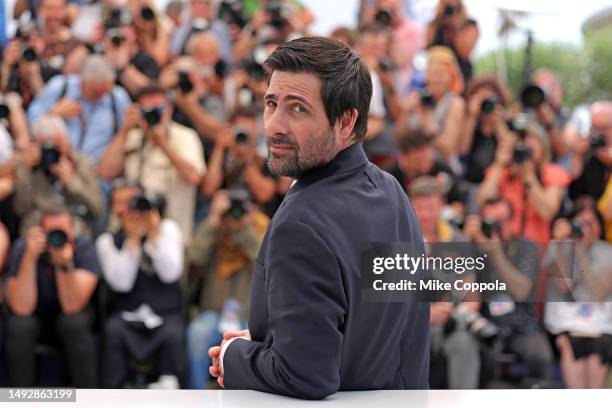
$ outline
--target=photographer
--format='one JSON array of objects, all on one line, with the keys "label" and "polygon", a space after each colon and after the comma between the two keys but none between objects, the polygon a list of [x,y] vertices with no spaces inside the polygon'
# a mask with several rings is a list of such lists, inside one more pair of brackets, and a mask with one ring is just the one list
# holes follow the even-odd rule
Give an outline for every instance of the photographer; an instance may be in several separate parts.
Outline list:
[{"label": "photographer", "polygon": [[269,215],[273,214],[277,206],[278,178],[270,172],[264,158],[258,155],[257,149],[258,127],[257,117],[254,110],[245,108],[236,111],[229,120],[232,127],[231,131],[226,131],[220,134],[213,149],[208,166],[208,171],[201,184],[202,193],[207,197],[212,197],[215,192],[220,189],[226,189],[241,188],[246,190],[257,205]]},{"label": "photographer", "polygon": [[40,225],[29,229],[25,238],[17,241],[12,251],[7,284],[7,301],[10,311],[7,321],[6,352],[10,381],[13,386],[30,387],[35,385],[35,365],[36,360],[35,347],[38,342],[60,346],[66,359],[73,386],[94,389],[97,385],[96,355],[91,327],[92,317],[88,304],[97,284],[100,272],[93,242],[76,236],[72,224],[72,218],[66,209],[58,208],[43,214]]},{"label": "photographer", "polygon": [[563,100],[563,86],[555,73],[551,69],[543,68],[534,72],[531,77],[531,82],[522,89],[520,96],[523,111],[534,113],[535,118],[546,131],[550,141],[552,152],[552,160],[561,164],[566,168],[569,167],[567,154],[569,150],[569,144],[563,132],[564,127],[569,118],[568,110],[562,106]]},{"label": "photographer", "polygon": [[220,342],[222,338],[222,333],[229,330],[239,330],[245,328],[248,309],[253,266],[264,234],[269,224],[269,218],[259,211],[245,199],[249,195],[243,190],[220,190],[214,194],[209,215],[197,229],[193,244],[188,251],[189,262],[197,266],[201,285],[197,316],[190,322],[187,332],[187,345],[189,370],[188,381],[189,388],[198,389],[206,388],[208,381],[210,360],[207,348]]},{"label": "photographer", "polygon": [[220,45],[221,54],[225,60],[231,60],[232,44],[230,34],[227,24],[222,20],[217,18],[217,2],[213,0],[189,0],[188,5],[188,17],[182,26],[177,28],[174,32],[171,39],[170,49],[172,55],[178,55],[185,54],[187,45],[192,35],[203,31],[210,30],[216,37]]},{"label": "photographer", "polygon": [[404,96],[410,87],[414,71],[413,62],[414,56],[425,47],[425,42],[423,30],[419,24],[406,16],[403,2],[399,0],[378,0],[362,2],[359,26],[360,28],[371,27],[376,27],[387,32],[389,36],[389,42],[388,51],[390,59],[397,70],[397,88],[400,95]]},{"label": "photographer", "polygon": [[123,125],[123,114],[130,101],[129,96],[123,88],[114,85],[116,77],[115,72],[108,59],[100,55],[90,55],[85,61],[79,75],[59,75],[53,78],[37,96],[29,107],[28,112],[28,120],[31,125],[46,113],[58,114],[64,121],[68,130],[70,144],[81,153],[98,161],[105,148],[110,142],[114,134]]},{"label": "photographer", "polygon": [[430,176],[434,177],[444,185],[446,202],[450,203],[463,202],[465,198],[460,186],[460,182],[454,174],[450,167],[443,162],[436,153],[434,146],[434,139],[432,135],[428,135],[421,128],[412,128],[408,127],[400,130],[398,134],[398,143],[399,152],[397,156],[397,163],[387,171],[395,177],[403,188],[408,191],[413,181],[423,176]]},{"label": "photographer", "polygon": [[16,37],[5,50],[2,73],[11,76],[9,81],[18,87],[12,91],[19,91],[24,97],[24,104],[26,107],[31,99],[30,95],[36,95],[51,77],[60,74],[76,73],[77,67],[77,61],[84,48],[72,34],[69,27],[65,25],[68,15],[66,0],[41,0],[37,7],[37,19],[32,19],[20,25]]},{"label": "photographer", "polygon": [[102,384],[110,388],[117,388],[122,386],[128,374],[128,363],[131,358],[141,362],[155,354],[157,372],[160,376],[172,376],[181,380],[184,371],[182,305],[179,279],[183,270],[183,244],[179,227],[174,221],[164,218],[163,212],[164,202],[160,197],[143,195],[141,190],[131,183],[115,184],[112,195],[112,213],[119,220],[120,228],[116,233],[105,232],[96,240],[96,248],[105,280],[111,289],[110,314],[104,329],[105,336],[102,375]]},{"label": "photographer", "polygon": [[412,92],[403,101],[404,111],[409,124],[413,126],[419,125],[428,133],[436,135],[435,145],[445,162],[450,165],[456,160],[459,150],[461,131],[463,127],[465,112],[465,102],[460,95],[463,91],[463,81],[455,58],[450,49],[440,46],[429,48],[429,53],[426,74],[426,88],[422,93]]},{"label": "photographer", "polygon": [[464,178],[469,184],[469,196],[467,204],[468,208],[474,212],[476,205],[475,200],[478,187],[484,178],[485,170],[493,163],[499,140],[507,138],[509,132],[505,119],[505,110],[510,99],[509,90],[494,76],[483,76],[474,79],[470,82],[466,91],[467,113],[459,145],[459,152],[463,158],[464,168]]},{"label": "photographer", "polygon": [[457,59],[464,81],[467,82],[472,79],[472,65],[470,58],[479,36],[478,28],[475,20],[468,18],[466,9],[462,0],[439,0],[435,16],[427,28],[427,48],[435,46],[445,46],[450,48]]},{"label": "photographer", "polygon": [[499,139],[494,162],[487,169],[477,197],[478,204],[481,208],[487,200],[498,197],[510,203],[513,210],[511,223],[513,235],[538,243],[547,243],[550,238],[550,223],[561,207],[561,201],[570,180],[569,176],[560,166],[550,162],[552,153],[549,140],[543,129],[536,123],[523,114],[518,116],[512,123],[513,130],[508,137]]},{"label": "photographer", "polygon": [[493,294],[491,299],[483,303],[482,314],[499,328],[499,337],[504,349],[518,355],[528,368],[528,377],[533,381],[548,380],[551,374],[552,354],[548,341],[536,316],[535,299],[537,276],[539,269],[539,260],[538,247],[532,242],[517,236],[513,230],[512,219],[512,208],[509,202],[499,199],[490,199],[483,204],[480,215],[468,216],[463,231],[466,237],[476,244],[479,249],[488,256],[485,270],[478,280],[482,282],[490,282],[498,280],[507,284],[507,293]]},{"label": "photographer", "polygon": [[591,135],[577,142],[572,164],[573,168],[572,173],[574,177],[569,189],[569,195],[574,200],[581,196],[586,195],[598,199],[603,195],[607,181],[612,173],[612,101],[599,101],[592,104],[590,109],[591,125]]},{"label": "photographer", "polygon": [[189,243],[192,232],[197,187],[205,171],[204,157],[201,143],[195,131],[172,121],[172,109],[164,90],[155,85],[141,89],[135,103],[128,107],[125,114],[125,122],[102,156],[98,168],[98,174],[103,178],[110,180],[121,176],[129,181],[138,183],[146,193],[155,193],[163,196],[167,203],[166,216],[178,223],[185,243]]},{"label": "photographer", "polygon": [[[430,384],[431,388],[474,389],[478,387],[478,381],[480,370],[480,360],[478,339],[475,334],[470,331],[468,325],[464,324],[460,316],[476,313],[480,303],[476,301],[454,303],[450,301],[442,301],[432,302],[430,312],[431,332]],[[423,234],[424,241],[431,245],[427,248],[429,256],[435,251],[435,243],[452,242],[457,243],[466,241],[461,231],[442,218],[442,211],[446,203],[444,197],[448,187],[432,176],[423,176],[415,179],[410,186],[408,192]],[[444,274],[439,274],[433,270],[434,277],[445,280],[450,279]],[[455,324],[458,317],[462,324]]]},{"label": "photographer", "polygon": [[561,218],[555,221],[553,228],[553,239],[543,262],[549,281],[544,320],[546,326],[552,334],[556,335],[555,344],[561,355],[561,368],[564,382],[567,388],[604,388],[608,377],[612,345],[612,269],[609,264],[612,257],[612,245],[602,240],[602,220],[591,197],[583,197],[577,201],[575,208],[568,218]]},{"label": "photographer", "polygon": [[32,127],[33,141],[18,158],[15,168],[15,176],[16,184],[14,202],[14,209],[17,215],[22,217],[22,231],[24,232],[38,222],[41,213],[58,204],[65,206],[74,217],[77,236],[90,236],[90,223],[103,212],[103,199],[97,180],[94,161],[70,147],[66,127],[59,116],[47,114],[41,117]]},{"label": "photographer", "polygon": [[204,142],[206,154],[208,153],[216,136],[220,133],[227,116],[224,97],[226,90],[225,85],[226,65],[220,56],[218,42],[215,36],[210,32],[204,32],[193,35],[189,41],[187,48],[189,57],[183,57],[175,63],[165,68],[160,79],[161,85],[167,89],[175,89],[175,109],[173,119],[182,125],[196,129]]}]

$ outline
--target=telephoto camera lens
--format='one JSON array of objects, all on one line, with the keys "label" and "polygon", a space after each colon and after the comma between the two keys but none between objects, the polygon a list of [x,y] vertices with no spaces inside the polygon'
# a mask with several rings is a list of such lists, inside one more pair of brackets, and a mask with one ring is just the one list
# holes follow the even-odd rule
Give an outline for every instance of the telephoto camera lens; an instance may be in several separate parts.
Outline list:
[{"label": "telephoto camera lens", "polygon": [[481,112],[485,113],[489,113],[493,112],[497,104],[497,100],[493,98],[487,98],[482,101],[481,108]]},{"label": "telephoto camera lens", "polygon": [[537,108],[543,104],[546,100],[546,94],[544,90],[540,87],[534,84],[529,84],[521,91],[520,98],[523,106],[527,109],[533,109]]},{"label": "telephoto camera lens", "polygon": [[54,248],[62,248],[67,243],[68,239],[66,232],[60,229],[56,229],[48,232],[47,235],[47,246]]},{"label": "telephoto camera lens", "polygon": [[142,110],[142,114],[145,121],[149,127],[153,127],[157,125],[161,122],[161,117],[162,109],[160,108],[143,108]]},{"label": "telephoto camera lens", "polygon": [[155,13],[151,7],[147,6],[143,6],[141,10],[141,16],[143,20],[148,21],[153,21],[155,18]]}]

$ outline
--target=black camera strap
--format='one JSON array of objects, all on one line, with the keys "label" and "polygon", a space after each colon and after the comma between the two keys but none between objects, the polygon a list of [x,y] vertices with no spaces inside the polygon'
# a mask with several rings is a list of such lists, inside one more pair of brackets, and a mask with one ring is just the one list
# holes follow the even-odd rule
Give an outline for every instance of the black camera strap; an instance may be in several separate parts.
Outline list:
[{"label": "black camera strap", "polygon": [[[113,115],[113,137],[118,131],[118,114],[116,105],[116,99],[114,93],[114,86],[109,94],[110,98],[112,115]],[[82,111],[79,116],[80,128],[80,132],[77,147],[79,151],[82,151],[85,135],[88,128],[87,122],[83,116]],[[57,100],[57,102],[66,97],[68,90],[69,84],[68,77],[64,75],[64,80],[61,91]]]}]

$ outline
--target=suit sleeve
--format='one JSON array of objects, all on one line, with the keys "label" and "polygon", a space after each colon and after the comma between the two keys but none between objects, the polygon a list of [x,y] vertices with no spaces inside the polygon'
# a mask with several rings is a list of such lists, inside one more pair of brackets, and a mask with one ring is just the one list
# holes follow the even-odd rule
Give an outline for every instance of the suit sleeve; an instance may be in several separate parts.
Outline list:
[{"label": "suit sleeve", "polygon": [[[340,267],[336,258],[324,240],[308,225],[295,221],[287,221],[278,225],[271,234],[268,244],[265,275],[267,283],[269,316],[272,338],[271,342],[252,341],[237,339],[227,349],[224,356],[224,384],[227,389],[249,389],[282,394],[305,399],[321,399],[339,390],[341,354],[343,335],[340,328],[344,321],[347,305]],[[256,275],[253,279],[263,279]]]}]

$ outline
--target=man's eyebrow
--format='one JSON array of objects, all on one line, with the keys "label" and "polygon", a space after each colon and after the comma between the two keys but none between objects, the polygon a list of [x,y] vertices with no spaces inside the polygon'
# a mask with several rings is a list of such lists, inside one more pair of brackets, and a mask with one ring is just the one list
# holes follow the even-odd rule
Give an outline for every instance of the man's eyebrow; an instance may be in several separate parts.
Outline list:
[{"label": "man's eyebrow", "polygon": [[295,100],[299,101],[305,105],[310,108],[311,106],[310,102],[305,98],[298,95],[291,94],[286,96],[283,99],[288,102],[289,101]]},{"label": "man's eyebrow", "polygon": [[263,99],[266,101],[270,100],[275,101],[278,99],[276,95],[271,93],[266,93],[268,94],[265,94]]}]

